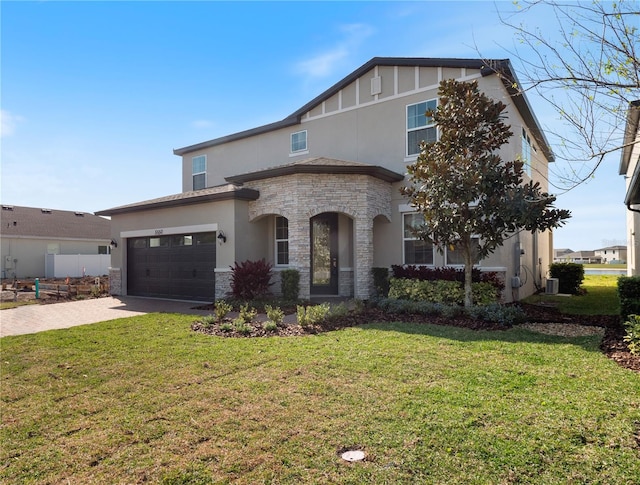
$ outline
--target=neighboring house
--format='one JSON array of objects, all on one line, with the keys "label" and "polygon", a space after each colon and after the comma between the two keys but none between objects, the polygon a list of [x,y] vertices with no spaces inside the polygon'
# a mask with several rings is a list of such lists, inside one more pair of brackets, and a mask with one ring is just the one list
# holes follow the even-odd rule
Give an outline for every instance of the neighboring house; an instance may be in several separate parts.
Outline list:
[{"label": "neighboring house", "polygon": [[564,257],[568,254],[573,253],[575,252],[571,249],[567,248],[563,248],[559,249],[554,249],[553,252],[553,262],[566,262],[566,258]]},{"label": "neighboring house", "polygon": [[640,234],[635,234],[640,228],[640,112],[640,99],[631,103],[628,111],[624,135],[623,146],[619,171],[619,175],[624,175],[626,180],[626,191],[624,202],[627,208],[627,274],[631,276],[640,274]]},{"label": "neighboring house", "polygon": [[[405,181],[406,166],[417,158],[420,140],[436,140],[438,130],[424,112],[437,105],[437,92],[441,79],[477,80],[482,92],[507,104],[505,115],[515,136],[499,152],[505,161],[523,157],[527,174],[547,189],[548,164],[554,158],[527,99],[513,89],[517,82],[509,60],[406,58],[374,58],[281,121],[174,150],[182,159],[182,193],[96,212],[112,217],[112,236],[119,244],[112,254],[111,288],[113,293],[205,300],[224,297],[230,289],[233,262],[265,258],[274,265],[276,276],[282,269],[295,268],[300,272],[300,297],[336,295],[366,299],[373,295],[371,268],[403,264],[462,267],[462,255],[452,247],[439,249],[414,237],[409,227],[419,222],[419,216],[399,192]],[[506,282],[505,301],[521,298],[541,287],[552,257],[551,232],[516,234],[500,249],[477,265],[484,271],[497,271]]]},{"label": "neighboring house", "polygon": [[2,278],[31,278],[47,276],[46,265],[46,255],[88,255],[109,254],[111,237],[110,220],[88,213],[7,205],[3,204],[0,214],[0,232],[2,267]]},{"label": "neighboring house", "polygon": [[595,251],[575,251],[577,252],[566,253],[562,255],[557,258],[556,262],[564,263],[593,264],[598,264],[602,262],[602,259],[600,255],[597,255]]},{"label": "neighboring house", "polygon": [[617,245],[595,250],[595,256],[600,257],[602,263],[611,264],[621,263],[625,263],[627,259],[627,246]]}]

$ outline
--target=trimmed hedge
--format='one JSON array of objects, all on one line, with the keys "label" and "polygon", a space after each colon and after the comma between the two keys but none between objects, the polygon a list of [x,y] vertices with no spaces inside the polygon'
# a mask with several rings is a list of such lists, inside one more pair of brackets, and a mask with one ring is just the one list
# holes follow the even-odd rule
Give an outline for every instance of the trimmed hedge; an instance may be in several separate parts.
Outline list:
[{"label": "trimmed hedge", "polygon": [[283,299],[289,301],[297,301],[299,296],[299,284],[300,274],[298,270],[294,269],[287,269],[280,272],[281,282],[281,290]]},{"label": "trimmed hedge", "polygon": [[[415,279],[425,281],[435,281],[439,280],[464,282],[464,269],[453,267],[438,267],[434,268],[425,266],[407,265],[392,265],[392,277],[396,278]],[[474,267],[472,270],[472,282],[476,283],[483,282],[492,284],[498,291],[502,292],[505,287],[504,283],[498,274],[494,272],[486,272]]]},{"label": "trimmed hedge", "polygon": [[[464,289],[463,284],[457,281],[438,280],[434,281],[402,278],[391,278],[390,283],[389,298],[404,300],[421,301],[451,305],[462,305],[464,302]],[[474,304],[479,305],[486,305],[497,302],[499,298],[499,293],[495,287],[490,283],[482,282],[472,284],[472,296]]]},{"label": "trimmed hedge", "polygon": [[580,293],[580,287],[584,279],[584,267],[582,264],[572,263],[554,263],[550,265],[550,277],[559,279],[559,293],[566,294],[571,294],[575,295]]},{"label": "trimmed hedge", "polygon": [[373,267],[371,271],[373,278],[373,283],[376,294],[378,297],[385,298],[388,296],[389,290],[389,269],[385,267]]},{"label": "trimmed hedge", "polygon": [[640,315],[640,276],[622,276],[618,278],[618,294],[620,301],[620,313],[623,321],[627,320],[629,316],[633,314]]}]

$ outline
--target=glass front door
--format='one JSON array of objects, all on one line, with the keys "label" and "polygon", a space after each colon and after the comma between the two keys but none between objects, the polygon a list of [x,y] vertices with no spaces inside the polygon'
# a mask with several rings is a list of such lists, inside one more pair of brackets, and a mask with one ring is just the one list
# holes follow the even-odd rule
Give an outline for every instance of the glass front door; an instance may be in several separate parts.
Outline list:
[{"label": "glass front door", "polygon": [[338,294],[338,218],[336,213],[325,213],[314,217],[311,220],[311,294],[319,294],[334,295]]}]

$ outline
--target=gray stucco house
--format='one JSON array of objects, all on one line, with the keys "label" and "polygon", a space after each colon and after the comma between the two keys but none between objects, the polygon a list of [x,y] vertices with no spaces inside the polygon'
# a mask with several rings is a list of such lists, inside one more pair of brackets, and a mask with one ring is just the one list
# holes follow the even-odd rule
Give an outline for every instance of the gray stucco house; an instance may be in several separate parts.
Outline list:
[{"label": "gray stucco house", "polygon": [[[426,242],[415,239],[408,228],[418,220],[413,209],[401,195],[407,165],[417,158],[420,140],[435,140],[438,131],[424,112],[437,104],[437,92],[441,79],[476,80],[484,93],[507,104],[508,123],[515,134],[500,152],[504,159],[524,158],[527,175],[540,182],[546,191],[548,163],[554,158],[527,99],[512,88],[516,77],[508,60],[410,58],[374,58],[281,121],[174,150],[182,160],[182,192],[97,212],[112,217],[112,236],[118,243],[112,254],[111,286],[113,293],[206,300],[223,297],[230,290],[231,266],[236,262],[266,258],[276,269],[296,268],[300,273],[300,296],[335,295],[365,299],[372,295],[371,268],[403,264],[419,264],[437,267],[462,264],[459,252],[450,248],[439,251]],[[499,272],[507,284],[504,301],[513,301],[541,287],[552,257],[552,234],[547,232],[515,234],[499,251],[477,264],[482,270]]]}]

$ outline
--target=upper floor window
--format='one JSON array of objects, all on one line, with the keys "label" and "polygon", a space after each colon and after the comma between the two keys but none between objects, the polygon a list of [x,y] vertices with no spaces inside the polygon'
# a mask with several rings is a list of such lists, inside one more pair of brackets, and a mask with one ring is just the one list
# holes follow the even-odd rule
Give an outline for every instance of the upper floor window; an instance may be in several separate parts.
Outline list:
[{"label": "upper floor window", "polygon": [[403,215],[403,233],[404,255],[403,260],[405,264],[434,265],[434,248],[431,242],[418,238],[412,229],[420,227],[424,222],[424,216],[420,213],[407,213]]},{"label": "upper floor window", "polygon": [[276,265],[289,265],[289,240],[288,219],[284,217],[278,216],[275,219],[275,237],[276,259]]},{"label": "upper floor window", "polygon": [[[464,265],[464,255],[462,250],[458,245],[454,245],[446,248],[446,265]],[[479,238],[475,236],[471,240],[474,254],[473,261],[473,265],[477,264],[481,261],[477,256],[477,250],[479,243]]]},{"label": "upper floor window", "polygon": [[430,100],[407,106],[407,156],[419,155],[421,142],[435,142],[437,138],[437,129],[432,117],[426,115],[427,111],[435,110],[437,106],[437,99]]},{"label": "upper floor window", "polygon": [[291,153],[299,152],[307,150],[307,130],[296,132],[291,134]]},{"label": "upper floor window", "polygon": [[523,169],[530,178],[532,174],[532,160],[531,156],[532,148],[531,140],[523,127],[522,132],[522,160],[524,164]]},{"label": "upper floor window", "polygon": [[192,158],[192,167],[193,189],[194,190],[204,189],[206,186],[206,155],[201,155]]}]

